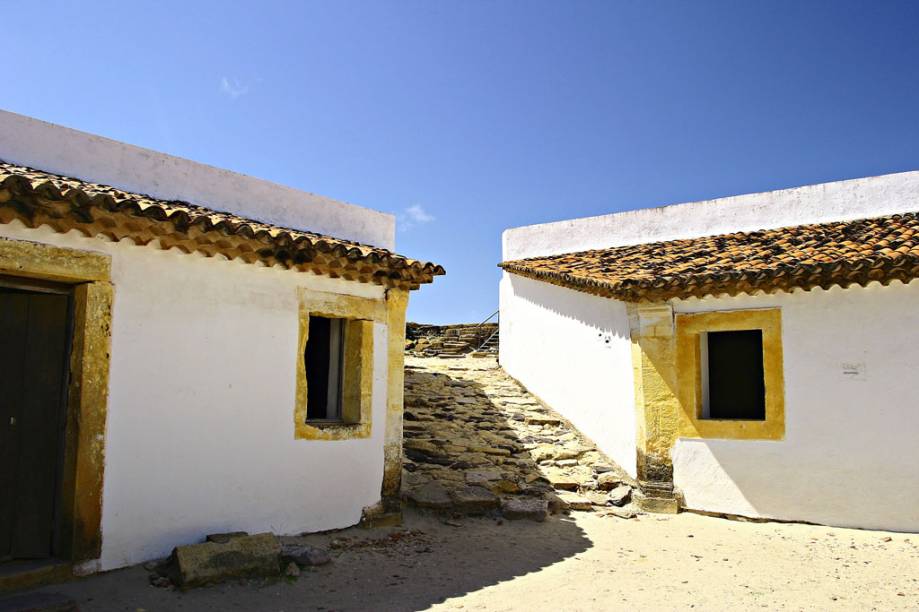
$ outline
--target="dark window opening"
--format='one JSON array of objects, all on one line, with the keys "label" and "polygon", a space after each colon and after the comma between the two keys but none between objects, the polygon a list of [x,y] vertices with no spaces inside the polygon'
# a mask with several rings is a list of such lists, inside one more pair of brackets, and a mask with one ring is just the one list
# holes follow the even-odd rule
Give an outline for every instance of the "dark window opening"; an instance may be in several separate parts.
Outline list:
[{"label": "dark window opening", "polygon": [[740,420],[765,420],[765,395],[762,330],[745,330],[740,331],[709,332],[701,335],[703,407],[702,418]]},{"label": "dark window opening", "polygon": [[310,316],[308,336],[304,357],[307,383],[307,421],[340,421],[342,417],[342,373],[343,367],[345,320],[314,316]]}]

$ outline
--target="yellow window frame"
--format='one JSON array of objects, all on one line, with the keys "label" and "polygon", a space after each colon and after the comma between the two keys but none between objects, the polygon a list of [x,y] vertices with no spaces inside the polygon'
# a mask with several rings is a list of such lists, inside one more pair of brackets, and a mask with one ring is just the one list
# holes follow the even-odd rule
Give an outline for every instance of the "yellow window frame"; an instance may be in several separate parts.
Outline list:
[{"label": "yellow window frame", "polygon": [[[680,437],[759,440],[782,440],[785,434],[784,382],[781,311],[777,308],[676,314],[677,355],[677,367],[681,413]],[[761,421],[714,419],[702,418],[702,373],[700,335],[705,332],[738,331],[761,330],[763,342],[763,365],[765,389],[765,419]]]},{"label": "yellow window frame", "polygon": [[[374,356],[373,329],[375,322],[385,323],[387,314],[385,301],[349,295],[312,291],[301,287],[299,291],[299,337],[296,361],[296,395],[294,411],[294,439],[317,440],[340,440],[369,438],[372,432],[372,393]],[[342,422],[307,421],[308,386],[304,355],[308,340],[310,316],[344,319],[346,324],[342,386]]]}]

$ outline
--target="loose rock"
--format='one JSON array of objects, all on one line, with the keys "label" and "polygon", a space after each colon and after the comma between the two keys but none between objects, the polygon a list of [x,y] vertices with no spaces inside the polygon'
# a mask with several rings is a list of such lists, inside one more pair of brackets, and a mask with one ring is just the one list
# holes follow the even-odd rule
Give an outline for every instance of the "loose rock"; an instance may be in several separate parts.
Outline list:
[{"label": "loose rock", "polygon": [[572,510],[577,510],[586,511],[592,509],[592,503],[590,499],[577,493],[569,492],[563,492],[559,496],[567,505]]},{"label": "loose rock", "polygon": [[330,562],[331,558],[328,552],[322,548],[312,546],[297,544],[284,544],[282,547],[281,556],[283,560],[290,563],[294,563],[302,567],[324,565]]},{"label": "loose rock", "polygon": [[598,488],[607,491],[611,490],[623,483],[623,477],[614,471],[608,471],[603,473],[600,473],[597,479]]},{"label": "loose rock", "polygon": [[631,487],[623,484],[618,486],[611,491],[610,491],[608,495],[610,503],[615,506],[622,506],[629,502],[631,498]]},{"label": "loose rock", "polygon": [[285,570],[285,576],[290,577],[299,577],[301,572],[300,568],[297,563],[293,562],[289,562]]},{"label": "loose rock", "polygon": [[501,508],[502,516],[510,520],[520,520],[522,519],[540,522],[545,521],[548,515],[548,503],[545,499],[518,497],[502,499]]}]

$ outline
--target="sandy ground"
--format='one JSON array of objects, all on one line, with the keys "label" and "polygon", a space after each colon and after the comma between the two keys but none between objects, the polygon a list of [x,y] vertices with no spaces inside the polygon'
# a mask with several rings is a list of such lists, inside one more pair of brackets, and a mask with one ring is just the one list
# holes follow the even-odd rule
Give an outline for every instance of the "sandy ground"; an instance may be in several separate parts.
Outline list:
[{"label": "sandy ground", "polygon": [[919,609],[919,539],[916,535],[773,523],[743,523],[685,513],[675,516],[645,515],[631,521],[579,512],[569,517],[554,517],[542,524],[471,517],[447,524],[435,517],[408,510],[403,528],[367,531],[358,528],[303,537],[306,542],[332,547],[333,563],[303,573],[299,578],[228,584],[184,593],[148,586],[148,573],[138,566],[43,590],[74,596],[82,610],[271,610],[572,610],[769,609],[870,610]]}]

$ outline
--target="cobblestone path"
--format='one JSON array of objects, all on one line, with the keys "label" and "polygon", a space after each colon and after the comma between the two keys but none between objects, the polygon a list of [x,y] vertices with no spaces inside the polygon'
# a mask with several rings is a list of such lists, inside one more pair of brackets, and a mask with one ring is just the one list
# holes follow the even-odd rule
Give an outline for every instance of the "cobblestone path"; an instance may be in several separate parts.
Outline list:
[{"label": "cobblestone path", "polygon": [[545,520],[546,514],[569,511],[595,511],[628,519],[637,513],[630,501],[635,482],[560,416],[546,408],[501,369],[494,358],[437,359],[406,356],[403,497],[415,506],[459,514],[501,513],[507,519]]}]

